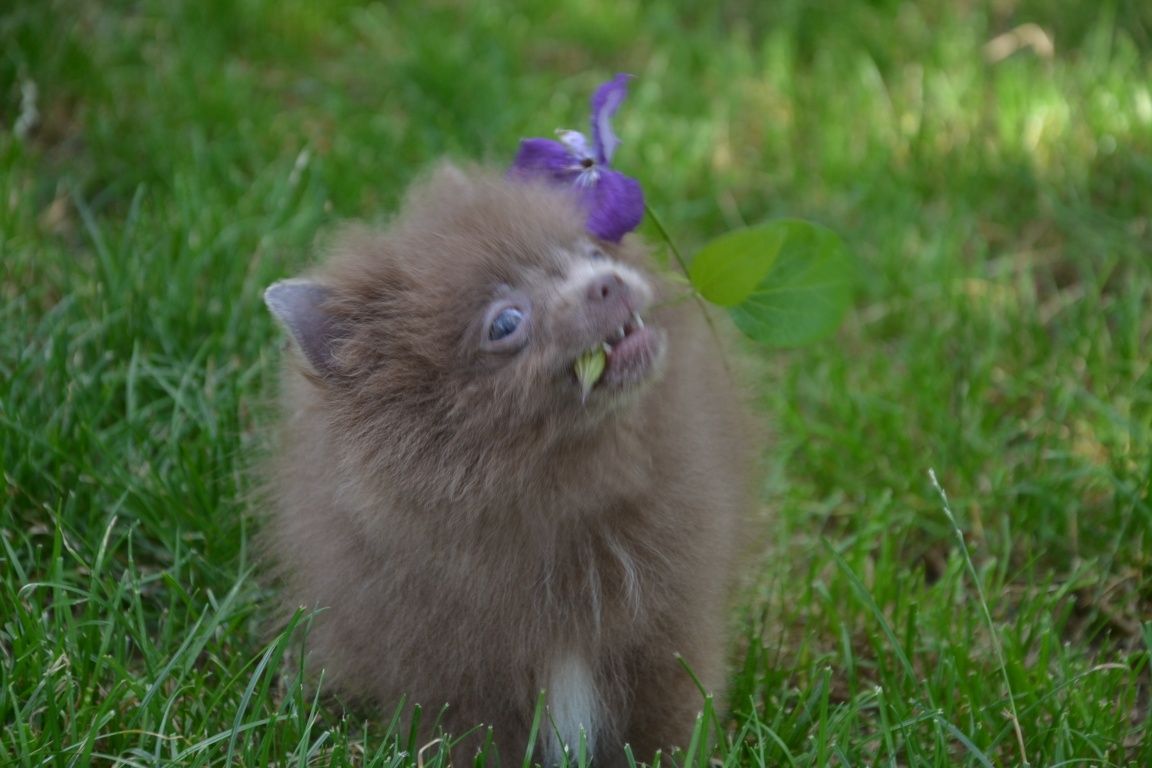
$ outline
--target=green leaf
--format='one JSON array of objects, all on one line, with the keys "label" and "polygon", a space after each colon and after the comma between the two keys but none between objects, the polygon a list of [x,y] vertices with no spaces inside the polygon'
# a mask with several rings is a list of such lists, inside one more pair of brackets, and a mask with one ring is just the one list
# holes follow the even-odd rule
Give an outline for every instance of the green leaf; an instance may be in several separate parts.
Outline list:
[{"label": "green leaf", "polygon": [[789,230],[776,222],[732,231],[706,244],[693,258],[689,268],[689,276],[697,291],[710,302],[725,307],[734,307],[745,301],[772,269]]},{"label": "green leaf", "polygon": [[854,268],[838,236],[828,229],[801,220],[780,220],[756,229],[776,233],[782,244],[770,268],[740,303],[729,310],[736,325],[744,334],[757,341],[775,347],[795,347],[810,343],[832,332],[840,323],[851,302]]},{"label": "green leaf", "polygon": [[583,353],[575,362],[574,370],[581,388],[582,399],[586,399],[593,386],[599,381],[606,367],[606,355],[602,347],[597,346]]}]

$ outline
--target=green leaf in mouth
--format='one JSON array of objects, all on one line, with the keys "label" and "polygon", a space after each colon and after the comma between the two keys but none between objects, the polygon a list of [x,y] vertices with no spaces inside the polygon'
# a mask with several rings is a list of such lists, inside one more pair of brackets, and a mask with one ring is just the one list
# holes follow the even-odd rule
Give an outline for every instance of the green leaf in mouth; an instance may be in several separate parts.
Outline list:
[{"label": "green leaf in mouth", "polygon": [[606,365],[606,354],[602,346],[598,345],[586,351],[577,358],[574,365],[574,371],[581,388],[582,400],[586,400],[589,393],[602,376]]}]

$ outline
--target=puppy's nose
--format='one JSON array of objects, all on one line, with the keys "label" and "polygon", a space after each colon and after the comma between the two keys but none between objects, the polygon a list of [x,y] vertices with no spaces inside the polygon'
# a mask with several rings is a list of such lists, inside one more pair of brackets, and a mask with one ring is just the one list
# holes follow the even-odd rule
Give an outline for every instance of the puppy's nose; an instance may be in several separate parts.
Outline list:
[{"label": "puppy's nose", "polygon": [[586,293],[588,301],[594,304],[600,304],[612,302],[621,302],[629,305],[631,298],[630,288],[621,276],[614,272],[606,272],[595,277],[589,282]]}]

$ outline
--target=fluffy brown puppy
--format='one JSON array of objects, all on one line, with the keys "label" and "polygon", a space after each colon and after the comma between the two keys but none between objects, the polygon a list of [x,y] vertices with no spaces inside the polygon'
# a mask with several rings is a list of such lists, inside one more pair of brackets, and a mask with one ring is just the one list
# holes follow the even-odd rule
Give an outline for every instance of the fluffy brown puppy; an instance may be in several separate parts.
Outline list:
[{"label": "fluffy brown puppy", "polygon": [[[441,725],[456,736],[481,723],[491,726],[503,766],[521,763],[540,692],[548,708],[535,759],[554,764],[583,737],[597,765],[623,764],[625,742],[645,761],[658,749],[685,746],[703,699],[677,656],[714,692],[722,686],[725,608],[735,531],[749,491],[745,416],[698,308],[690,302],[659,306],[671,291],[647,271],[648,253],[634,236],[619,245],[591,240],[573,198],[563,190],[445,166],[415,188],[387,232],[350,232],[310,276],[271,285],[265,300],[296,342],[283,374],[283,422],[272,468],[269,536],[293,605],[320,608],[307,639],[311,666],[325,668],[325,685],[391,708],[405,696],[433,713],[448,704]],[[605,349],[606,369],[589,392],[578,383],[573,364],[584,352]]]}]

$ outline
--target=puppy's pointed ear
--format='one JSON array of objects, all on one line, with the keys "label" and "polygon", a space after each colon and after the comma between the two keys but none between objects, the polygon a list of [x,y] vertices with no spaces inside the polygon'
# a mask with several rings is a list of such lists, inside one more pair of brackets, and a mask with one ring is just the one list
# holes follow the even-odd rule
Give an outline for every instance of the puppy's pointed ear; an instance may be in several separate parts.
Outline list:
[{"label": "puppy's pointed ear", "polygon": [[469,190],[473,185],[467,174],[457,165],[449,160],[444,160],[439,163],[433,172],[432,177],[437,183],[447,186],[453,186],[462,191]]},{"label": "puppy's pointed ear", "polygon": [[425,187],[425,194],[430,200],[438,203],[444,199],[451,199],[459,201],[465,201],[473,198],[482,191],[475,178],[471,177],[466,169],[446,159],[437,164],[427,178],[427,183]]},{"label": "puppy's pointed ear", "polygon": [[306,279],[289,279],[275,282],[265,290],[264,299],[268,308],[289,333],[307,361],[316,373],[325,376],[335,371],[334,350],[342,335],[342,328],[325,310],[324,305],[330,294],[330,289],[316,282]]}]

